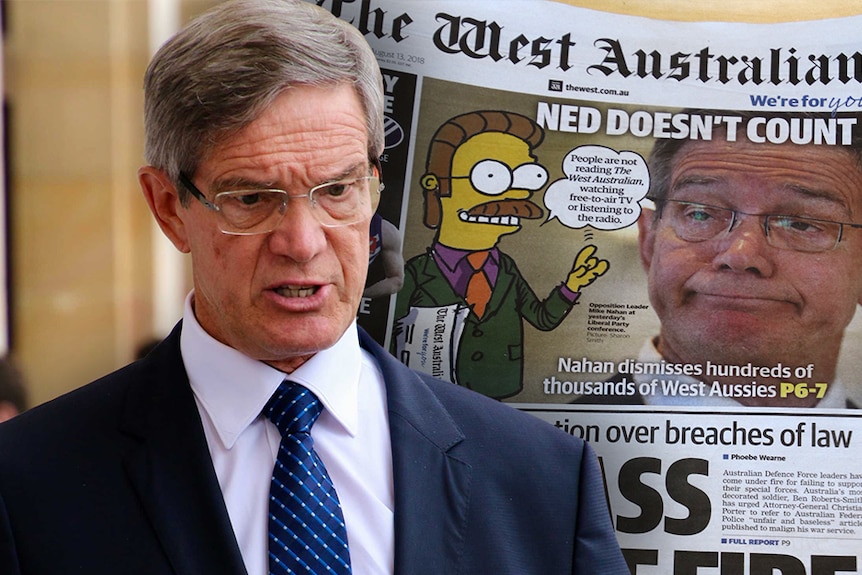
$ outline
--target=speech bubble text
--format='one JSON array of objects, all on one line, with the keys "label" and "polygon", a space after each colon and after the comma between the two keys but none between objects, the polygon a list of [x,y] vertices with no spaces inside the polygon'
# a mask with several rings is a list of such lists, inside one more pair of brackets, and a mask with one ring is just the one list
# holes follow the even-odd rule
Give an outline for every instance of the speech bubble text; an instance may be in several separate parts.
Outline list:
[{"label": "speech bubble text", "polygon": [[589,145],[577,147],[568,153],[561,164],[566,177],[555,181],[548,188],[544,196],[544,202],[549,212],[548,221],[555,218],[568,227],[577,229],[589,226],[599,230],[613,230],[625,228],[636,222],[641,212],[640,202],[649,191],[649,172],[644,158],[635,152],[627,151],[620,152],[604,146]]}]

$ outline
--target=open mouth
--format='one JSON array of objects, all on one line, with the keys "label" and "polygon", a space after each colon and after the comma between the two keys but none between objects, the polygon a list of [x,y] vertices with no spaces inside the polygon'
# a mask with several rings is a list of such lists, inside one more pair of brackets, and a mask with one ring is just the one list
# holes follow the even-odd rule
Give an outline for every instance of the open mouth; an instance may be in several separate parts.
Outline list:
[{"label": "open mouth", "polygon": [[527,200],[513,199],[507,199],[488,202],[475,206],[468,211],[459,211],[459,219],[464,222],[511,226],[519,226],[521,219],[537,219],[542,217],[543,213],[542,209],[534,203]]},{"label": "open mouth", "polygon": [[309,297],[313,295],[317,292],[318,288],[317,286],[282,286],[273,290],[282,297],[302,298]]}]

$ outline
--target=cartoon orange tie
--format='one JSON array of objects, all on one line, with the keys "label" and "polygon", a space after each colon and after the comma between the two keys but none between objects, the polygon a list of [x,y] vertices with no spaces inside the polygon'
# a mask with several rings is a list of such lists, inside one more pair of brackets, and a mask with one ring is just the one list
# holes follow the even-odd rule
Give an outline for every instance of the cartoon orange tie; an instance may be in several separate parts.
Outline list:
[{"label": "cartoon orange tie", "polygon": [[484,250],[470,253],[466,258],[474,271],[468,282],[465,299],[472,307],[473,312],[480,318],[484,315],[485,309],[490,298],[492,289],[486,273],[483,271],[483,267],[489,255],[488,250]]}]

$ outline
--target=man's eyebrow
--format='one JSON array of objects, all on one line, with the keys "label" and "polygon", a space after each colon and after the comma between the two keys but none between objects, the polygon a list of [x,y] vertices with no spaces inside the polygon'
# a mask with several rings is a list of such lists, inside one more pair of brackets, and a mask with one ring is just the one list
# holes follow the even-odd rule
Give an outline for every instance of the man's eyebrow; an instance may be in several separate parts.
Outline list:
[{"label": "man's eyebrow", "polygon": [[723,179],[712,176],[703,176],[694,174],[681,177],[672,184],[670,191],[674,191],[692,186],[702,186],[722,182]]},{"label": "man's eyebrow", "polygon": [[214,194],[226,191],[245,190],[256,190],[275,189],[276,187],[273,182],[269,181],[256,180],[251,178],[243,177],[231,177],[217,180],[210,185],[211,189]]},{"label": "man's eyebrow", "polygon": [[826,203],[840,206],[849,212],[849,207],[843,197],[839,194],[827,189],[814,189],[798,184],[789,183],[784,186],[784,189],[820,203]]},{"label": "man's eyebrow", "polygon": [[[210,186],[213,194],[219,193],[224,191],[249,190],[281,189],[281,187],[271,180],[263,180],[242,176],[226,178],[217,180]],[[365,175],[369,166],[365,161],[350,167],[339,173],[321,180],[315,185],[342,180]]]},{"label": "man's eyebrow", "polygon": [[370,165],[366,162],[361,162],[349,168],[338,174],[324,180],[322,183],[339,181],[340,180],[364,176]]},{"label": "man's eyebrow", "polygon": [[[796,194],[817,200],[829,201],[844,204],[840,195],[828,189],[816,189],[800,184],[789,182],[782,185],[783,189]],[[692,186],[704,186],[724,182],[724,178],[713,176],[708,176],[695,174],[691,174],[682,177],[673,183],[671,190],[677,190]]]},{"label": "man's eyebrow", "polygon": [[[849,213],[850,209],[843,197],[839,194],[829,189],[815,189],[800,184],[792,183],[787,183],[783,185],[783,189],[803,199],[812,201],[822,206],[838,206]],[[690,174],[682,177],[673,184],[669,191],[677,191],[684,190],[691,187],[706,186],[717,183],[722,183],[723,179],[719,177]]]}]

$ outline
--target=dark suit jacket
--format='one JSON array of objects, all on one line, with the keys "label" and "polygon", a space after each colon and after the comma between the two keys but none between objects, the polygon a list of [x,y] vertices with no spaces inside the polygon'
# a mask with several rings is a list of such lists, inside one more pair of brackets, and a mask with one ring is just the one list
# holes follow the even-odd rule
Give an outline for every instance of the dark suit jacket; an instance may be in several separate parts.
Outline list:
[{"label": "dark suit jacket", "polygon": [[[211,462],[200,420],[181,358],[178,327],[148,357],[69,394],[30,411],[0,426],[0,572],[4,575],[242,575],[245,571]],[[538,419],[464,389],[421,376],[405,368],[363,333],[361,345],[375,355],[385,377],[392,439],[395,491],[395,572],[401,575],[486,574],[549,575],[567,573],[629,573],[614,539],[597,462],[590,448]]]}]

